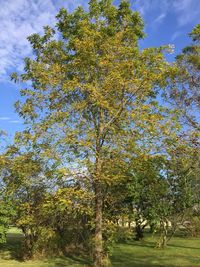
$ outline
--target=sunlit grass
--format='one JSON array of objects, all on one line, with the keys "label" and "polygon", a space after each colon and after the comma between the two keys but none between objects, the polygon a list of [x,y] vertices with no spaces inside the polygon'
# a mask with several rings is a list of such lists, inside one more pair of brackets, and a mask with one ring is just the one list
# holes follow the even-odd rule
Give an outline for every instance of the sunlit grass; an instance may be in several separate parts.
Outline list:
[{"label": "sunlit grass", "polygon": [[156,266],[185,266],[189,267],[196,266],[200,266],[200,238],[193,238],[175,237],[170,241],[168,246],[164,249],[159,249],[161,250],[155,248],[155,239],[150,236],[143,241],[137,241],[129,242],[125,244],[118,244],[113,251],[113,255],[111,257],[112,263],[114,267],[126,267],[143,266],[147,267]]},{"label": "sunlit grass", "polygon": [[[192,238],[176,237],[171,240],[168,246],[165,250],[159,250],[154,248],[155,244],[155,239],[148,235],[143,241],[133,241],[122,244],[117,244],[114,249],[111,258],[111,260],[113,267],[146,267],[171,266],[200,267],[200,238]],[[8,243],[0,246],[0,266],[3,267],[63,267],[67,266],[76,267],[83,267],[89,266],[84,260],[77,257],[72,258],[64,257],[51,258],[42,260],[29,261],[23,262],[20,257],[21,249],[21,243],[23,236],[17,228],[11,228],[8,234]]]}]

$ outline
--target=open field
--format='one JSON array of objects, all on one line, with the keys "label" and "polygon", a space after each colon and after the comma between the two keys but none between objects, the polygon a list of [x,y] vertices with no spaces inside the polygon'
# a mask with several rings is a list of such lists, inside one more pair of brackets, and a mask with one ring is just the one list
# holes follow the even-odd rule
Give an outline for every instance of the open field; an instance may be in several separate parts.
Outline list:
[{"label": "open field", "polygon": [[[170,241],[169,246],[164,250],[159,250],[154,248],[155,239],[149,236],[144,241],[138,242],[134,241],[123,244],[117,244],[114,249],[111,257],[112,267],[135,267],[143,266],[141,267],[182,266],[189,267],[200,266],[200,238],[190,238],[176,237]],[[0,246],[0,266],[3,267],[63,267],[67,266],[78,267],[83,267],[90,266],[89,263],[82,259],[77,257],[59,257],[57,258],[23,262],[20,258],[20,246],[22,239],[22,235],[16,228],[12,228],[9,232],[8,237],[8,243]]]}]

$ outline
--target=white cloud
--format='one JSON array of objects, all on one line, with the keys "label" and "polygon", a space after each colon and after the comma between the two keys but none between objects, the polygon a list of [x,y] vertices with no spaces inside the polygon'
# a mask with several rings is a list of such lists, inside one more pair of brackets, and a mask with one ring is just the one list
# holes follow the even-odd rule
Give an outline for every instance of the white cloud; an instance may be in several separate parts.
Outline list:
[{"label": "white cloud", "polygon": [[154,21],[155,24],[159,24],[159,23],[163,22],[163,21],[166,16],[167,15],[163,13],[157,17]]},{"label": "white cloud", "polygon": [[176,25],[181,27],[185,25],[193,22],[197,23],[199,21],[200,13],[200,4],[199,0],[146,0],[136,0],[134,1],[133,2],[133,7],[140,12],[141,12],[142,16],[146,19],[151,12],[156,12],[154,13],[160,14],[162,14],[157,17],[159,20],[159,17],[166,16],[170,13],[174,13],[174,16],[175,14],[178,25]]},{"label": "white cloud", "polygon": [[173,3],[173,7],[177,10],[181,10],[179,11],[185,10],[193,3],[196,1],[192,0],[174,0]]},{"label": "white cloud", "polygon": [[14,118],[6,116],[1,116],[0,119],[0,121],[4,121],[6,123],[11,123],[15,124],[22,123],[22,121],[16,118]]},{"label": "white cloud", "polygon": [[177,31],[172,35],[171,40],[172,41],[176,40],[175,39],[181,35],[181,31]]},{"label": "white cloud", "polygon": [[31,34],[37,32],[42,32],[43,26],[49,23],[53,23],[56,11],[55,7],[50,0],[48,1],[42,0],[44,1],[14,0],[16,1],[11,0],[3,1],[0,0],[1,4],[0,17],[1,22],[0,27],[1,36],[0,37],[0,59],[1,57],[0,73],[1,77],[8,74],[9,70],[13,68],[19,70],[22,66],[22,59],[31,53],[31,49],[28,42],[26,38]]},{"label": "white cloud", "polygon": [[157,10],[162,14],[166,14],[164,13],[168,10],[170,2],[169,4],[169,2],[173,0],[161,0],[163,1],[157,0],[136,0],[134,1],[133,2],[133,7],[140,12],[142,16],[146,16],[147,14],[153,10]]},{"label": "white cloud", "polygon": [[21,121],[17,120],[12,120],[8,121],[11,123],[15,123],[15,124],[19,123],[23,123]]},{"label": "white cloud", "polygon": [[148,9],[149,11],[150,6],[150,2],[148,1],[143,1],[137,0],[135,1],[134,1],[133,5],[132,5],[135,10],[139,11],[142,16],[144,16],[146,13]]},{"label": "white cloud", "polygon": [[177,14],[177,19],[179,26],[183,26],[189,23],[194,22],[197,20],[199,20],[200,14],[200,9],[199,0],[175,0],[172,2],[172,6],[175,10]]},{"label": "white cloud", "polygon": [[23,122],[17,119],[13,119],[10,117],[2,117],[4,116],[0,117],[0,121],[5,121],[7,123],[11,123],[18,124],[16,123],[21,123]]},{"label": "white cloud", "polygon": [[0,120],[6,120],[4,121],[10,120],[10,117],[0,117]]},{"label": "white cloud", "polygon": [[54,25],[55,21],[55,16],[60,8],[64,6],[71,10],[79,5],[86,6],[87,1],[81,0],[32,0],[0,0],[1,9],[0,10],[0,58],[1,62],[0,67],[0,80],[8,79],[8,74],[14,70],[21,70],[23,66],[23,58],[31,54],[31,48],[27,40],[28,36],[34,33],[42,33],[44,25]]}]

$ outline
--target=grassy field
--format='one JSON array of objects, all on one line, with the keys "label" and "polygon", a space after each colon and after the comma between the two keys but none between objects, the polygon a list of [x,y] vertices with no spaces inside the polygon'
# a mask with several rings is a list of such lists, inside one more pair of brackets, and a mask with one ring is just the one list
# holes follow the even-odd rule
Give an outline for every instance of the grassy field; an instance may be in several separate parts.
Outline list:
[{"label": "grassy field", "polygon": [[[141,267],[182,266],[186,267],[200,266],[200,239],[177,237],[171,240],[168,247],[164,250],[159,250],[154,248],[155,241],[152,237],[148,236],[144,241],[140,242],[135,241],[124,244],[117,244],[114,249],[111,257],[112,267]],[[15,228],[13,228],[9,231],[7,244],[0,245],[0,266],[3,267],[65,267],[69,266],[74,267],[85,267],[90,265],[82,259],[78,258],[57,257],[59,258],[48,259],[37,261],[31,261],[23,262],[20,258],[20,247],[22,236],[20,232]]]},{"label": "grassy field", "polygon": [[122,245],[122,244],[116,246],[111,257],[113,266],[116,267],[128,267],[141,266],[145,267],[162,266],[188,266],[186,267],[200,266],[200,239],[193,239],[175,238],[170,241],[169,245],[166,249],[162,250],[155,249],[155,240],[149,237],[144,240],[146,241],[138,242],[131,242],[127,244]]}]

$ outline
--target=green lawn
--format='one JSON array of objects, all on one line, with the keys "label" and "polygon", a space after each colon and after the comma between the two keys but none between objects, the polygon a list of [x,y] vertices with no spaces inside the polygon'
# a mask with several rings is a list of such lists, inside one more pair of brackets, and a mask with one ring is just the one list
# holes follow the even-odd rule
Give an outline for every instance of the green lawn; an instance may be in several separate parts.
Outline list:
[{"label": "green lawn", "polygon": [[141,242],[131,242],[128,244],[120,244],[116,246],[111,257],[112,263],[114,267],[132,267],[137,266],[137,267],[141,266],[145,267],[162,266],[183,266],[187,267],[200,266],[200,239],[179,238],[177,237],[171,240],[167,248],[163,250],[154,249],[155,243],[150,237],[145,239],[145,241]]},{"label": "green lawn", "polygon": [[77,267],[85,267],[89,265],[83,260],[77,257],[71,258],[64,257],[52,258],[50,259],[29,261],[23,262],[20,258],[21,244],[20,246],[23,237],[20,231],[16,228],[11,228],[8,233],[8,240],[7,244],[0,245],[0,267],[64,267],[68,266]]},{"label": "green lawn", "polygon": [[[144,241],[140,242],[135,241],[124,244],[117,244],[114,249],[111,257],[112,267],[131,267],[138,266],[144,267],[161,266],[183,266],[187,267],[200,266],[200,239],[190,238],[177,237],[171,240],[168,247],[164,250],[159,250],[154,248],[155,241],[149,235]],[[3,267],[66,267],[64,266],[80,267],[89,266],[87,262],[79,258],[74,258],[60,257],[51,259],[47,259],[38,261],[30,261],[24,262],[20,260],[20,245],[22,238],[20,231],[13,227],[9,232],[8,236],[8,240],[7,244],[1,245],[0,248],[0,266]]]}]

